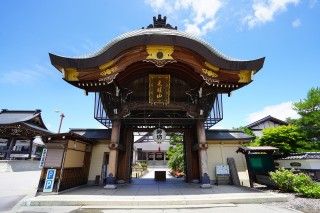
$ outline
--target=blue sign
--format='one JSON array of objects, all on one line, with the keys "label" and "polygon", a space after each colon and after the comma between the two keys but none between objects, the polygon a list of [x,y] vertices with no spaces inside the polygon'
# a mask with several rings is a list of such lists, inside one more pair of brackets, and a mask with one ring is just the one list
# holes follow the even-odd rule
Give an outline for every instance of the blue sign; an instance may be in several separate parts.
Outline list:
[{"label": "blue sign", "polygon": [[55,170],[49,169],[51,170],[48,170],[46,179],[52,179],[50,180],[54,179],[55,174]]},{"label": "blue sign", "polygon": [[56,173],[56,169],[48,169],[47,172],[46,178],[43,190],[43,192],[52,192],[54,184],[54,181]]}]

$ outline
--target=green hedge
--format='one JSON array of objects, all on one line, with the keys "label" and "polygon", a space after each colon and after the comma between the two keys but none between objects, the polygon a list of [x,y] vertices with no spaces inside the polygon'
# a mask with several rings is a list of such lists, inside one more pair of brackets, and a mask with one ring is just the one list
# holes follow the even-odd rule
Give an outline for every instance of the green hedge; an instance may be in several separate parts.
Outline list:
[{"label": "green hedge", "polygon": [[315,182],[307,175],[302,173],[294,174],[291,170],[287,170],[283,168],[280,168],[274,172],[270,172],[271,179],[272,179],[280,190],[284,192],[295,192],[299,194],[304,197],[313,198],[320,198],[320,185],[319,185]]}]

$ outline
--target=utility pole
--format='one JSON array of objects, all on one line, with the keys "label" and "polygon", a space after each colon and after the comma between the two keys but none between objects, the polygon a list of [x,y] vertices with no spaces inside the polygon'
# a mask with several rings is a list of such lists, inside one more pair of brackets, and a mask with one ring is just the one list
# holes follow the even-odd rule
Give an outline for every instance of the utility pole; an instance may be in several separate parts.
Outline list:
[{"label": "utility pole", "polygon": [[60,115],[61,119],[60,117],[60,122],[58,132],[59,134],[61,129],[63,119],[65,116],[62,112]]},{"label": "utility pole", "polygon": [[[63,112],[60,113],[60,121],[58,131],[58,133],[60,133],[63,120],[63,119],[65,116]],[[61,111],[56,110],[55,112],[58,113]]]}]

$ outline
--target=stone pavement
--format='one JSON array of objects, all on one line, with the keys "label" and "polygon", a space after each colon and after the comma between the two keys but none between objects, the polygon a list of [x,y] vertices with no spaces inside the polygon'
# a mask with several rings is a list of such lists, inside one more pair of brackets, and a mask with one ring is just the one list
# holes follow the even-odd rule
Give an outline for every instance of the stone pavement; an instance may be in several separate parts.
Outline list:
[{"label": "stone pavement", "polygon": [[150,168],[149,173],[142,178],[133,180],[131,184],[119,184],[117,189],[113,190],[107,190],[100,186],[87,186],[57,195],[43,195],[32,198],[26,199],[21,207],[16,209],[16,212],[120,212],[124,212],[128,213],[135,212],[193,212],[246,212],[257,212],[261,213],[268,212],[292,212],[291,210],[275,207],[265,206],[260,203],[286,201],[288,197],[274,193],[267,193],[244,187],[237,187],[228,185],[214,186],[210,189],[201,189],[198,184],[193,184],[185,183],[183,179],[173,178],[168,174],[166,182],[155,182],[153,179],[154,170],[161,170],[166,168]]},{"label": "stone pavement", "polygon": [[166,166],[161,165],[159,166],[152,166],[148,165],[148,172],[139,179],[154,179],[154,172],[157,171],[166,171],[166,178],[169,179],[176,179],[172,176],[171,176],[169,172],[171,170]]},{"label": "stone pavement", "polygon": [[38,183],[40,175],[40,171],[25,171],[23,172],[0,172],[0,212],[5,211],[9,211],[22,199],[26,197],[34,197]]}]

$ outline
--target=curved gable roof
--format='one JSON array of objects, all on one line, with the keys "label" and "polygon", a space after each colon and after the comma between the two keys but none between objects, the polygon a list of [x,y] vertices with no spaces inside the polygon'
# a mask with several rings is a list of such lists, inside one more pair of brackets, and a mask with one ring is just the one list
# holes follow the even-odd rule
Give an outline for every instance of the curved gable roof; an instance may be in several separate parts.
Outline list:
[{"label": "curved gable roof", "polygon": [[94,53],[81,57],[65,57],[56,55],[49,53],[52,65],[63,67],[72,67],[82,69],[93,67],[104,63],[111,60],[125,50],[136,46],[154,44],[168,45],[179,46],[190,49],[205,58],[210,63],[223,69],[232,70],[253,70],[257,71],[262,68],[265,57],[253,60],[243,60],[233,59],[222,54],[206,42],[190,34],[172,29],[160,28],[151,28],[149,29],[142,29],[123,34],[109,42],[105,47]]},{"label": "curved gable roof", "polygon": [[43,122],[43,121],[41,117],[41,110],[12,110],[2,109],[0,112],[0,125],[16,124],[17,123],[26,122],[31,124],[36,125],[42,128],[47,129]]}]

